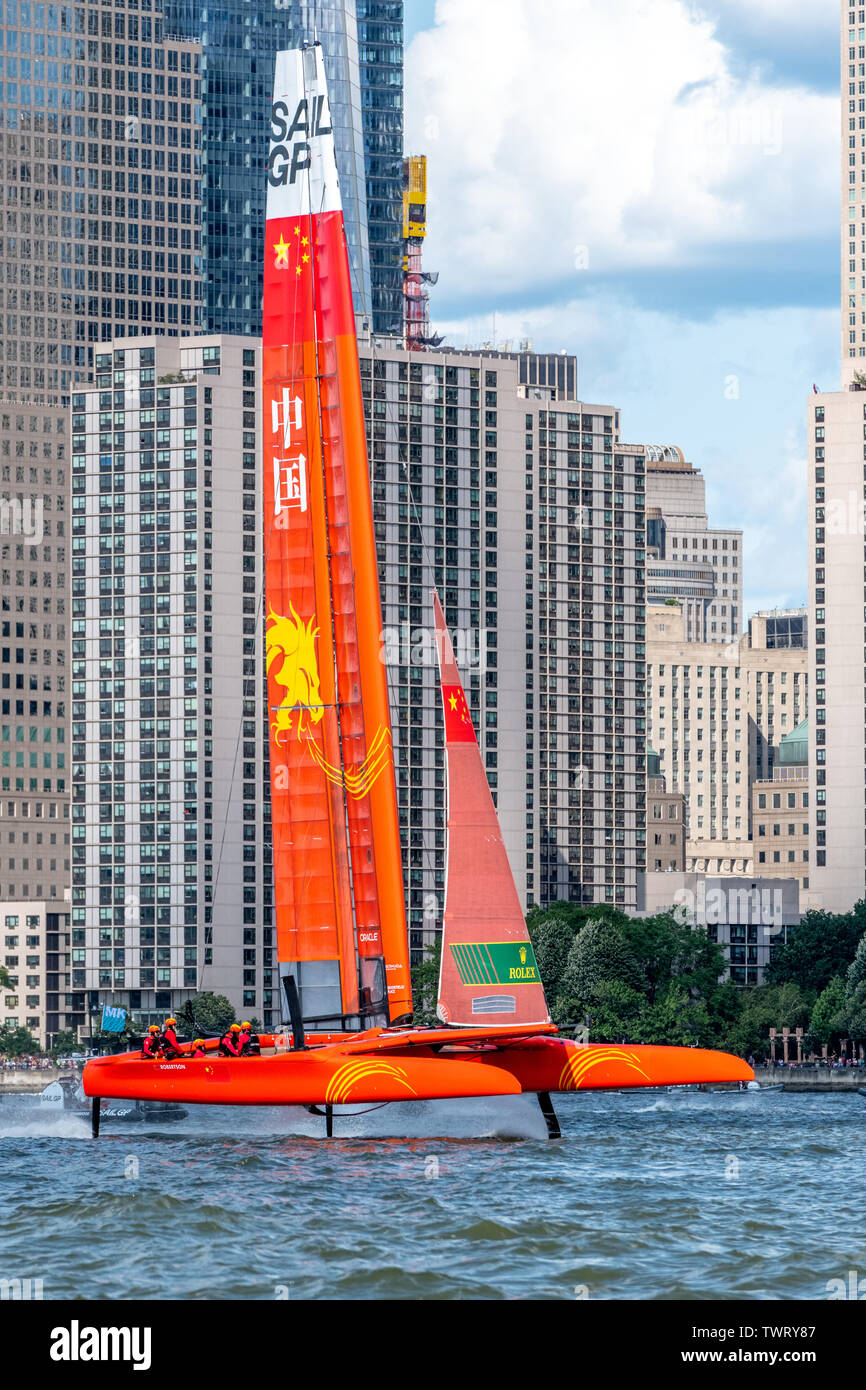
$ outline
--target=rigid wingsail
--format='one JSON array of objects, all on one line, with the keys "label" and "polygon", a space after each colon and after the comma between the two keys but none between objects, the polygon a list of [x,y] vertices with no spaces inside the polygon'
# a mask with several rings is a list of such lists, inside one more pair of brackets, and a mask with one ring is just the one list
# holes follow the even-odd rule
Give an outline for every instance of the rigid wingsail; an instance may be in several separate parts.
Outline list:
[{"label": "rigid wingsail", "polygon": [[380,658],[381,607],[350,275],[321,45],[277,54],[268,164],[263,327],[263,457],[266,647],[276,928],[284,1028],[260,1037],[261,1055],[237,1059],[221,1056],[215,1039],[199,1055],[162,1060],[131,1054],[90,1061],[82,1078],[98,1124],[100,1097],[243,1105],[304,1105],[325,1114],[330,1132],[334,1105],[537,1093],[551,1134],[559,1133],[549,1096],[562,1091],[750,1080],[752,1068],[728,1054],[689,1048],[578,1044],[557,1034],[548,1007],[439,599],[432,596],[441,681],[448,779],[448,864],[438,1004],[439,1028],[413,1027],[404,891],[386,669]]}]

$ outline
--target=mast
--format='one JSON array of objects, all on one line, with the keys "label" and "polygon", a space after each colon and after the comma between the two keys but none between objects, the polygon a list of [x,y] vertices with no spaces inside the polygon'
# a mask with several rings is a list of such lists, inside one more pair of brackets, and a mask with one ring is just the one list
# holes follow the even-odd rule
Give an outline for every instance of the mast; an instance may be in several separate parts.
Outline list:
[{"label": "mast", "polygon": [[406,924],[386,672],[380,657],[381,616],[363,412],[350,277],[321,45],[277,54],[268,166],[263,332],[266,629],[276,923],[280,975],[296,977],[304,1019],[331,1028],[383,1025],[411,1011]]},{"label": "mast", "polygon": [[510,865],[438,594],[433,599],[444,714],[448,791],[446,892],[437,1014],[444,1023],[464,1026],[544,1024],[550,1022],[546,1000]]}]

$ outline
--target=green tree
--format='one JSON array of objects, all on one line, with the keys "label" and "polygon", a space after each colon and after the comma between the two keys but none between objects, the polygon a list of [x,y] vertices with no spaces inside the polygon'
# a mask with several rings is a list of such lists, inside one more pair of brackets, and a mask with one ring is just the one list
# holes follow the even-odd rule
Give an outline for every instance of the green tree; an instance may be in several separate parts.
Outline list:
[{"label": "green tree", "polygon": [[640,1020],[638,1041],[648,1044],[681,1046],[698,1045],[708,1045],[715,1040],[706,1006],[703,1001],[693,999],[685,985],[680,981],[671,978],[663,990],[657,991],[653,1003],[645,1009]]},{"label": "green tree", "polygon": [[228,998],[210,991],[206,991],[195,996],[178,1016],[179,1027],[185,1031],[191,1031],[193,1035],[223,1033],[236,1019],[235,1010]]},{"label": "green tree", "polygon": [[[643,995],[637,990],[618,980],[608,979],[599,982],[595,987],[591,1004],[587,1006],[586,1016],[588,1020],[589,1034],[592,1041],[636,1041],[641,1029],[641,1020],[645,1002]],[[583,1019],[574,1019],[579,1024]]]},{"label": "green tree", "polygon": [[816,1051],[838,1039],[845,1032],[847,1000],[845,981],[839,976],[835,976],[817,998],[811,1012],[808,1029],[808,1041],[811,1048]]},{"label": "green tree", "polygon": [[650,1003],[666,993],[671,980],[678,980],[692,999],[716,1000],[722,988],[719,982],[725,968],[724,956],[720,947],[709,939],[706,932],[679,920],[675,912],[668,911],[644,918],[625,918],[623,933],[631,953],[641,970],[644,990]]},{"label": "green tree", "polygon": [[849,994],[853,994],[857,987],[866,980],[866,932],[859,940],[855,954],[846,974],[846,989]]},{"label": "green tree", "polygon": [[559,992],[552,1011],[554,1019],[561,1027],[580,1024],[585,1015],[595,1018],[595,1009],[602,999],[609,999],[608,985],[615,983],[625,987],[633,994],[641,994],[642,973],[630,950],[619,922],[603,915],[587,921],[573,941],[561,979]]},{"label": "green tree", "polygon": [[15,983],[5,967],[0,966],[0,990],[8,990],[16,988]]},{"label": "green tree", "polygon": [[537,918],[528,926],[543,987],[548,1001],[555,999],[559,993],[562,978],[575,937],[574,925],[563,915],[553,914]]},{"label": "green tree", "polygon": [[770,1048],[769,1031],[772,1026],[778,1029],[786,1026],[792,1029],[808,1026],[815,995],[806,993],[795,983],[790,981],[780,985],[756,987],[742,992],[742,1007],[737,1017],[728,1027],[722,1038],[723,1046],[741,1056],[747,1057],[752,1055],[760,1059],[769,1056]]},{"label": "green tree", "polygon": [[591,1000],[601,981],[616,980],[638,991],[642,985],[642,972],[619,923],[599,918],[588,922],[575,939],[570,950],[562,979],[562,988],[567,995],[582,1002]]},{"label": "green tree", "polygon": [[441,935],[433,946],[428,946],[423,960],[411,968],[411,979],[414,1023],[421,1026],[433,1026],[439,1022],[436,1015],[436,1010],[441,952]]},{"label": "green tree", "polygon": [[766,973],[766,984],[777,985],[790,981],[805,990],[822,991],[836,975],[845,976],[853,960],[866,927],[866,902],[860,900],[849,913],[839,915],[821,911],[810,911],[789,931],[787,943],[777,947]]},{"label": "green tree", "polygon": [[13,1028],[3,1026],[0,1030],[0,1054],[12,1057],[35,1053],[40,1050],[37,1040],[28,1029],[23,1027]]},{"label": "green tree", "polygon": [[77,1033],[73,1030],[61,1030],[55,1036],[54,1042],[50,1050],[54,1056],[67,1056],[78,1049],[78,1038]]},{"label": "green tree", "polygon": [[862,1042],[866,1037],[866,981],[860,981],[853,990],[847,993],[844,1014],[845,1033],[855,1041]]}]

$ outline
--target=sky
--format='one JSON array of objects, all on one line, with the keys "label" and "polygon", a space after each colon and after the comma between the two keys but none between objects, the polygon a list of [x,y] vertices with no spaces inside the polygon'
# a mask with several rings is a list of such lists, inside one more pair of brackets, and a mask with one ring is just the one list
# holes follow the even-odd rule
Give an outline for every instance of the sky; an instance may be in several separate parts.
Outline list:
[{"label": "sky", "polygon": [[677,444],[705,476],[711,525],[744,529],[745,611],[806,603],[806,410],[813,383],[828,391],[839,385],[839,0],[406,0],[406,151],[428,155],[428,230],[424,265],[441,273],[430,300],[432,325],[454,346],[531,342],[536,350],[576,353],[581,400],[620,408],[625,442]]}]

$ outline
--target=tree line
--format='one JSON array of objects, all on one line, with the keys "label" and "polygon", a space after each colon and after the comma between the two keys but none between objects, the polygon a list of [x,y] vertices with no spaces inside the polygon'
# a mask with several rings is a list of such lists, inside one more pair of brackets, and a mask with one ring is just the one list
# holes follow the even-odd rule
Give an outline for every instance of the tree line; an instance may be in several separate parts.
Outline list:
[{"label": "tree line", "polygon": [[[527,925],[553,1020],[566,1035],[579,1030],[592,1041],[711,1047],[762,1060],[770,1055],[769,1028],[804,1028],[805,1051],[837,1053],[842,1037],[866,1043],[866,902],[860,902],[846,915],[809,911],[775,950],[762,985],[744,987],[722,979],[726,963],[722,948],[671,910],[638,919],[606,905],[583,907],[566,901],[528,911]],[[417,1023],[434,1023],[439,953],[438,945],[412,973]]]}]

